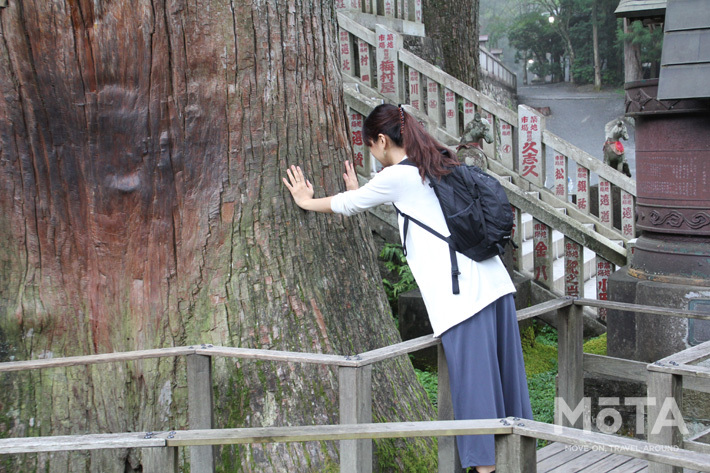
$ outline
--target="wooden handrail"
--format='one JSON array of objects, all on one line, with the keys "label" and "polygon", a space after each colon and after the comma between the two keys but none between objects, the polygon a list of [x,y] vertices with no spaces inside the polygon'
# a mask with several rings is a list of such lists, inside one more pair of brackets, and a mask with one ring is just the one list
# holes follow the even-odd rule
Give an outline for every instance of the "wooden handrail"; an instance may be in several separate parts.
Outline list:
[{"label": "wooden handrail", "polygon": [[494,434],[498,436],[519,436],[542,439],[590,448],[664,464],[704,471],[710,470],[710,455],[679,448],[670,449],[645,441],[543,423],[534,420],[508,417],[503,419],[486,419],[447,421],[435,421],[280,427],[192,430],[151,433],[128,433],[0,439],[0,454],[30,453],[95,449],[176,447],[193,446],[307,441],[449,436]]},{"label": "wooden handrail", "polygon": [[[441,341],[429,334],[421,337],[351,356],[233,347],[228,347],[209,345],[193,345],[185,347],[176,347],[58,358],[6,362],[0,363],[0,372],[7,372],[119,362],[156,358],[183,356],[197,354],[201,355],[286,362],[295,362],[347,367],[360,367],[438,345]],[[572,304],[577,305],[632,312],[640,312],[651,315],[662,315],[706,320],[710,320],[710,315],[703,312],[581,298],[562,297],[519,310],[517,313],[519,321],[563,308]]]},{"label": "wooden handrail", "polygon": [[[373,424],[370,410],[372,364],[440,344],[440,339],[429,335],[352,356],[346,356],[203,345],[40,360],[0,363],[0,372],[4,372],[146,359],[161,357],[188,356],[188,383],[197,383],[202,387],[191,394],[192,401],[204,404],[212,398],[208,357],[218,356],[288,362],[301,362],[339,366],[341,390],[341,425],[323,426],[222,429],[218,430],[206,428],[178,432],[105,434],[32,438],[14,438],[0,440],[0,454],[111,448],[166,447],[155,451],[161,466],[177,464],[174,447],[188,446],[208,458],[212,456],[210,445],[234,443],[279,442],[317,440],[341,440],[341,458],[346,458],[347,471],[356,471],[370,462],[369,439],[377,438],[454,435],[492,433],[501,435],[501,452],[518,452],[516,445],[522,442],[527,450],[532,448],[527,440],[504,440],[505,433],[588,446],[671,465],[700,469],[710,467],[710,456],[690,451],[652,452],[640,447],[653,444],[601,434],[594,434],[567,427],[517,419],[507,421],[509,425],[500,420],[449,421],[446,417],[438,421]],[[702,312],[567,297],[549,301],[518,311],[518,321],[553,311],[564,311],[558,315],[567,324],[560,333],[560,338],[570,337],[561,353],[568,353],[558,362],[571,379],[560,385],[560,395],[574,406],[581,398],[580,389],[575,389],[586,366],[591,369],[609,359],[617,369],[639,379],[643,376],[642,363],[601,356],[570,356],[581,349],[581,306],[588,306],[658,315],[705,319],[710,317]],[[709,342],[668,357],[669,362],[662,365],[646,365],[648,375],[674,376],[677,384],[686,379],[686,388],[707,391],[702,378],[710,378],[710,370],[683,364],[710,356],[704,353],[710,346]],[[664,440],[669,434],[664,433],[657,443],[668,446],[681,446],[682,442]],[[203,425],[211,426],[212,409],[207,409],[202,415]],[[445,376],[440,381],[442,392],[449,393]],[[661,395],[659,385],[654,381],[654,394]],[[606,375],[613,371],[608,363],[604,367]],[[202,471],[212,471],[213,467],[203,466]],[[194,417],[200,413],[192,409],[189,414]],[[453,448],[443,455],[453,456]]]},{"label": "wooden handrail", "polygon": [[705,320],[710,320],[710,315],[706,312],[695,311],[634,304],[618,302],[606,300],[598,300],[592,299],[580,298],[574,300],[574,304],[583,306],[603,308],[622,311],[633,312],[641,312],[648,315],[658,315]]},{"label": "wooden handrail", "polygon": [[68,357],[8,362],[0,363],[0,372],[20,371],[61,367],[82,366],[87,365],[170,357],[183,356],[196,354],[247,359],[255,359],[273,361],[292,362],[353,367],[358,366],[357,360],[348,356],[272,350],[226,347],[207,345],[197,346],[165,348]]}]

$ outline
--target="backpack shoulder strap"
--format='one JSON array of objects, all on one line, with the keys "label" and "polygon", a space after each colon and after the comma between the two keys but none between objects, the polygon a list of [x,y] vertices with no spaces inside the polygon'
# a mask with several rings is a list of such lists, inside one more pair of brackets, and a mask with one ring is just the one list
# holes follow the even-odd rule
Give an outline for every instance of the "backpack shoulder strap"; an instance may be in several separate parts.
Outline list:
[{"label": "backpack shoulder strap", "polygon": [[409,223],[410,220],[447,243],[449,248],[451,264],[452,286],[452,290],[453,294],[459,294],[460,292],[458,277],[461,274],[458,267],[456,252],[454,249],[452,240],[448,237],[444,236],[427,225],[416,219],[400,211],[398,207],[393,204],[397,213],[403,216],[404,220],[403,231],[403,253],[405,257],[407,256],[406,241]]}]

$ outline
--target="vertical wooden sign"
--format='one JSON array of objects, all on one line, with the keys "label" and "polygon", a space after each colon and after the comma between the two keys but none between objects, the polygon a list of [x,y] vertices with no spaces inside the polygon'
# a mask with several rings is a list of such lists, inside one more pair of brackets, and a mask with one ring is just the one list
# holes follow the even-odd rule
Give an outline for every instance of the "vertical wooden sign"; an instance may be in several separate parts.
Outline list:
[{"label": "vertical wooden sign", "polygon": [[628,239],[635,238],[635,228],[634,205],[634,200],[633,195],[623,190],[620,191],[621,205],[621,231],[623,236]]},{"label": "vertical wooden sign", "polygon": [[463,106],[463,112],[464,128],[470,122],[474,119],[475,113],[475,104],[466,99],[464,99]]},{"label": "vertical wooden sign", "polygon": [[409,72],[409,102],[412,107],[418,110],[421,110],[421,88],[420,73],[410,67]]},{"label": "vertical wooden sign", "polygon": [[349,32],[343,29],[339,29],[339,41],[340,57],[341,69],[342,73],[348,75],[353,76],[353,52],[350,43],[350,37]]},{"label": "vertical wooden sign", "polygon": [[371,67],[370,60],[370,53],[369,44],[359,38],[358,43],[359,60],[360,70],[360,78],[363,83],[368,86],[372,85]]},{"label": "vertical wooden sign", "polygon": [[394,0],[384,0],[384,15],[385,17],[389,17],[391,18],[395,16],[395,7]]},{"label": "vertical wooden sign", "polygon": [[364,176],[369,178],[371,171],[371,167],[369,153],[366,153],[362,135],[363,116],[359,113],[351,109],[349,111],[351,138],[353,149],[353,163],[357,172]]},{"label": "vertical wooden sign", "polygon": [[414,0],[414,4],[415,22],[421,23],[422,21],[422,0]]},{"label": "vertical wooden sign", "polygon": [[503,164],[509,169],[513,169],[514,165],[513,136],[513,127],[511,124],[499,119],[498,122],[500,130],[499,131],[500,137],[499,156]]},{"label": "vertical wooden sign", "polygon": [[554,186],[553,191],[554,195],[566,201],[568,196],[567,177],[567,161],[566,156],[559,154],[555,154],[554,159]]},{"label": "vertical wooden sign", "polygon": [[376,54],[379,92],[384,95],[395,103],[399,102],[400,93],[399,88],[399,72],[397,54],[402,45],[401,36],[394,32],[389,30],[378,24],[376,30],[377,53]]},{"label": "vertical wooden sign", "polygon": [[552,233],[550,228],[545,224],[535,219],[533,221],[533,249],[534,279],[545,287],[551,289],[553,284],[552,263],[553,258],[552,249]]},{"label": "vertical wooden sign", "polygon": [[598,198],[599,219],[604,226],[611,228],[613,223],[612,220],[612,199],[610,182],[600,177],[599,179]]},{"label": "vertical wooden sign", "polygon": [[446,129],[448,133],[457,138],[460,135],[456,99],[456,94],[451,90],[447,88],[444,88],[444,100],[445,122]]},{"label": "vertical wooden sign", "polygon": [[578,166],[577,171],[577,188],[576,192],[577,206],[579,210],[589,214],[589,171],[585,168],[581,166]]},{"label": "vertical wooden sign", "polygon": [[[612,263],[598,256],[596,257],[596,278],[597,300],[608,300],[608,281],[613,269]],[[607,310],[606,308],[598,308],[598,317],[601,321],[606,322]]]},{"label": "vertical wooden sign", "polygon": [[565,273],[565,285],[564,292],[566,296],[575,297],[583,297],[584,293],[583,262],[583,246],[566,237],[564,237],[565,261],[564,259]]},{"label": "vertical wooden sign", "polygon": [[518,169],[521,176],[539,187],[543,187],[545,178],[544,157],[542,150],[542,128],[544,123],[543,116],[539,114],[531,108],[525,105],[519,105],[518,109],[519,145],[519,156]]},{"label": "vertical wooden sign", "polygon": [[441,125],[440,109],[439,98],[439,84],[435,81],[429,78],[426,78],[427,90],[427,106],[428,110],[427,113],[429,117],[437,126]]}]

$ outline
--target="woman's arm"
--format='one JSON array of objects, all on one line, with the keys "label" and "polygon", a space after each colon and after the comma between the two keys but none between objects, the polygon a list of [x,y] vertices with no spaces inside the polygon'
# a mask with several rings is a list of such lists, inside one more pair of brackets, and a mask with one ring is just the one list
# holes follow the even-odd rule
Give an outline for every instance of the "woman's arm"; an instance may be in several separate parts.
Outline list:
[{"label": "woman's arm", "polygon": [[[283,178],[284,183],[290,192],[296,204],[301,208],[305,210],[327,213],[332,213],[331,203],[332,197],[319,198],[317,199],[313,198],[314,192],[312,185],[304,176],[300,166],[292,166],[287,169],[288,180]],[[358,187],[358,183],[354,168],[349,161],[345,161],[346,172],[343,175],[347,190],[356,190]]]}]

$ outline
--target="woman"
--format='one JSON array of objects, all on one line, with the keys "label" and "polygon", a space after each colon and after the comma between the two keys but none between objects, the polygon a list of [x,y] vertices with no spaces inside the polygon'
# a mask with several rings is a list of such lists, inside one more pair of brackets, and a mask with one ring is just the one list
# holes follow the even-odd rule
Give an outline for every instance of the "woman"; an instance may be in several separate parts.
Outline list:
[{"label": "woman", "polygon": [[[410,225],[406,234],[407,260],[420,289],[435,336],[441,338],[448,364],[455,419],[500,418],[510,416],[532,418],[513,295],[515,289],[499,256],[478,263],[457,252],[460,294],[453,294],[451,288],[451,263],[448,244],[417,225]],[[399,107],[383,104],[374,109],[363,123],[363,138],[371,153],[385,168],[359,189],[353,165],[346,161],[346,172],[343,177],[348,191],[333,196],[315,199],[312,184],[305,179],[301,167],[291,166],[284,181],[298,206],[306,210],[352,215],[383,203],[393,203],[404,213],[425,223],[443,235],[450,235],[439,202],[428,182],[448,173],[448,167],[460,165],[453,153],[429,135],[416,119]],[[457,436],[457,443],[462,466],[481,473],[494,471],[494,435]],[[404,235],[403,217],[399,216],[400,236]],[[406,159],[411,165],[400,165]]]}]

